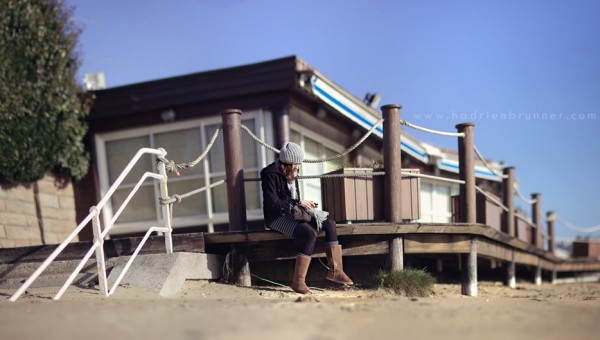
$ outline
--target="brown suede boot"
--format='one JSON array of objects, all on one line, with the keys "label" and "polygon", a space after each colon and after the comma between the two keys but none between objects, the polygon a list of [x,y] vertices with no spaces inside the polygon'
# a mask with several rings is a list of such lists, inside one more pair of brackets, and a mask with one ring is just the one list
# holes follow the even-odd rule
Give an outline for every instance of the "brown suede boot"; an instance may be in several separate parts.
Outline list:
[{"label": "brown suede boot", "polygon": [[345,274],[343,270],[342,255],[342,250],[341,245],[337,244],[326,249],[327,260],[329,268],[326,279],[338,283],[348,285],[353,285],[353,281]]},{"label": "brown suede boot", "polygon": [[293,281],[291,285],[292,290],[298,293],[303,294],[310,294],[311,292],[305,282],[305,278],[311,261],[311,257],[301,254],[297,254],[296,259],[295,268],[293,276]]}]

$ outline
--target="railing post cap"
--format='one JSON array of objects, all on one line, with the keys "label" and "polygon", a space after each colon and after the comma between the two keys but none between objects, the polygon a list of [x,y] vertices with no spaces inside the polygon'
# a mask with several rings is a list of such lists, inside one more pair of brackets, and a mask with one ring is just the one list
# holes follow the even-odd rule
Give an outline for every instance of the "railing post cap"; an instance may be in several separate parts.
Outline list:
[{"label": "railing post cap", "polygon": [[388,104],[381,106],[381,108],[382,112],[383,110],[396,109],[394,108],[401,109],[402,107],[402,105],[400,104]]},{"label": "railing post cap", "polygon": [[515,170],[515,166],[507,166],[503,168],[504,172],[513,171]]},{"label": "railing post cap", "polygon": [[541,196],[541,193],[532,193],[531,196],[535,198]]},{"label": "railing post cap", "polygon": [[221,112],[222,115],[229,114],[241,114],[242,112],[242,110],[238,109],[226,109]]},{"label": "railing post cap", "polygon": [[467,127],[475,126],[475,123],[471,122],[467,122],[465,123],[457,124],[455,127],[456,129],[461,130]]}]

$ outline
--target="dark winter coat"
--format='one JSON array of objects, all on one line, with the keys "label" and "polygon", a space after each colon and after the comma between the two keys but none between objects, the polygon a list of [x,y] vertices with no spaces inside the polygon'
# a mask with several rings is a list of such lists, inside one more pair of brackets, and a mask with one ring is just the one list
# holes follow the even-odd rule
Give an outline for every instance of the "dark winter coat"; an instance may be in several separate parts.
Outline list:
[{"label": "dark winter coat", "polygon": [[[272,222],[289,211],[292,206],[298,204],[298,200],[293,200],[291,190],[290,192],[285,175],[279,170],[277,161],[262,169],[260,174],[261,178],[261,184],[263,196],[263,208],[265,223],[269,227]],[[298,188],[298,183],[296,179],[297,197],[300,197]]]}]

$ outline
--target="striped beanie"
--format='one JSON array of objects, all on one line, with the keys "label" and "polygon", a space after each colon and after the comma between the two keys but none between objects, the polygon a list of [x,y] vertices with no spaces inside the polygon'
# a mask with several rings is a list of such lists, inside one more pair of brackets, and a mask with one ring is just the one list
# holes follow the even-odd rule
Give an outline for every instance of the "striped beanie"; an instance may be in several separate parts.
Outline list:
[{"label": "striped beanie", "polygon": [[290,142],[286,142],[280,149],[279,157],[279,161],[283,163],[290,164],[301,164],[304,159],[304,152],[301,147],[297,144]]}]

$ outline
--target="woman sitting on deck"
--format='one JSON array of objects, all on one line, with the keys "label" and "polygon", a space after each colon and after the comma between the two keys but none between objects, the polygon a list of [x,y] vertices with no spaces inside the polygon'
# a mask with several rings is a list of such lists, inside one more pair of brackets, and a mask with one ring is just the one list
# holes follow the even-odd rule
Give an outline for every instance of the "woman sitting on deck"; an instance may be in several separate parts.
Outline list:
[{"label": "woman sitting on deck", "polygon": [[[317,204],[311,200],[300,200],[299,188],[297,176],[299,169],[299,165],[304,161],[304,152],[300,146],[290,142],[284,144],[280,151],[278,160],[261,170],[261,182],[263,194],[263,206],[265,222],[268,228],[302,241],[298,250],[291,288],[297,293],[306,294],[311,293],[305,282],[306,276],[313,252],[317,236],[321,229],[325,231],[325,237],[327,244],[326,252],[329,269],[325,279],[338,283],[352,285],[352,280],[343,272],[342,257],[342,249],[338,241],[335,221],[327,217],[328,213],[317,209]],[[296,221],[291,214],[297,205],[301,205],[305,207],[311,217],[309,222]]]}]

